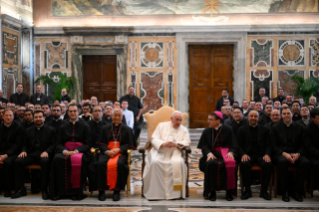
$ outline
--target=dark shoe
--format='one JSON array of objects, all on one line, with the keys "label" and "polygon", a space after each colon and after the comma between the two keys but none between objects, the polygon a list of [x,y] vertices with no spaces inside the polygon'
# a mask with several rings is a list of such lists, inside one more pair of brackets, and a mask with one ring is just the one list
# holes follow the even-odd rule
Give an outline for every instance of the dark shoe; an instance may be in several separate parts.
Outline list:
[{"label": "dark shoe", "polygon": [[214,191],[215,192],[211,192],[209,198],[210,201],[216,201],[216,192]]},{"label": "dark shoe", "polygon": [[271,200],[271,195],[268,194],[266,190],[265,192],[261,192],[259,197],[260,197],[266,200]]},{"label": "dark shoe", "polygon": [[285,202],[289,202],[290,201],[289,194],[288,192],[284,192],[282,196],[282,200]]},{"label": "dark shoe", "polygon": [[19,198],[27,195],[26,189],[27,188],[23,187],[20,189],[13,195],[10,197],[13,199]]},{"label": "dark shoe", "polygon": [[88,196],[83,194],[79,197],[77,196],[79,195],[71,195],[71,200],[75,201],[79,201],[84,199]]},{"label": "dark shoe", "polygon": [[105,201],[106,200],[105,191],[99,191],[99,193],[98,200],[103,201]]},{"label": "dark shoe", "polygon": [[303,202],[303,198],[300,194],[299,192],[294,192],[294,194],[292,196],[295,200],[299,202]]},{"label": "dark shoe", "polygon": [[11,197],[11,191],[5,191],[4,196],[5,197]]},{"label": "dark shoe", "polygon": [[119,201],[120,199],[120,191],[119,190],[115,190],[113,196],[113,201]]},{"label": "dark shoe", "polygon": [[60,199],[60,196],[58,196],[50,198],[52,201],[56,201]]},{"label": "dark shoe", "polygon": [[243,195],[241,197],[242,200],[246,200],[252,197],[252,195],[251,190],[245,190],[243,193]]},{"label": "dark shoe", "polygon": [[43,189],[42,192],[42,199],[44,200],[48,200],[49,198],[49,194],[47,190],[48,189]]},{"label": "dark shoe", "polygon": [[228,201],[232,201],[233,199],[233,198],[232,194],[230,190],[228,191],[227,189],[226,194],[226,200]]}]

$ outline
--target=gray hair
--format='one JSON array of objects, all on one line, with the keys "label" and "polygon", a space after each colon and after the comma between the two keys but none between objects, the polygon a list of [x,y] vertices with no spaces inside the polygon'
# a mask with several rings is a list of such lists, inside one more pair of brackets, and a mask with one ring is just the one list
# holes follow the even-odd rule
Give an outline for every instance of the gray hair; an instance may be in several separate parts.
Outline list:
[{"label": "gray hair", "polygon": [[119,108],[114,109],[112,112],[112,116],[114,113],[115,112],[120,111],[122,116],[123,116],[123,110]]},{"label": "gray hair", "polygon": [[180,114],[183,119],[183,116],[182,112],[178,111],[175,111],[173,112],[171,117],[173,117],[177,114]]}]

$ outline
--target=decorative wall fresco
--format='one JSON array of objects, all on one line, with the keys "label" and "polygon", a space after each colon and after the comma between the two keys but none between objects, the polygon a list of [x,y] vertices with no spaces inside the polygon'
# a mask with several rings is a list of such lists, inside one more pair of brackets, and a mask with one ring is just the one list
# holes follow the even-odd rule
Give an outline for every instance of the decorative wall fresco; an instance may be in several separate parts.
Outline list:
[{"label": "decorative wall fresco", "polygon": [[307,13],[318,12],[318,1],[316,0],[299,1],[295,0],[269,0],[265,1],[253,0],[218,0],[214,1],[206,0],[163,0],[159,1],[149,0],[75,0],[71,1],[61,0],[51,0],[51,16],[118,16],[141,15],[182,15],[189,14],[193,15],[222,13],[220,14],[253,13],[259,13],[263,14],[272,13],[298,13],[305,12]]},{"label": "decorative wall fresco", "polygon": [[144,111],[149,112],[147,111],[153,110],[157,110],[162,106],[164,105],[164,82],[163,84],[164,78],[164,74],[161,72],[142,72],[140,77],[141,79],[140,87],[141,91],[141,95],[140,97],[144,107]]}]

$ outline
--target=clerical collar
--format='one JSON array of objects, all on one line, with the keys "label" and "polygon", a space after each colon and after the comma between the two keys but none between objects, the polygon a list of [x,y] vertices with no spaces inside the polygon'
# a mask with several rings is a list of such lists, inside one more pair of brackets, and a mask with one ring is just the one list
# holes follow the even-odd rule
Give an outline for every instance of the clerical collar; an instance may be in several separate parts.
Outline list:
[{"label": "clerical collar", "polygon": [[222,98],[224,99],[228,99],[229,98],[228,95],[225,97]]},{"label": "clerical collar", "polygon": [[10,125],[6,125],[4,121],[3,124],[4,122],[4,126],[8,127],[7,128],[11,127],[12,123],[12,121]]},{"label": "clerical collar", "polygon": [[291,121],[289,124],[287,124],[284,122],[283,121],[284,125],[287,125],[285,126],[289,127],[293,124],[292,123]]},{"label": "clerical collar", "polygon": [[73,122],[73,121],[70,120],[70,124],[71,123],[74,125],[76,125],[74,124],[80,120],[78,118],[77,120]]},{"label": "clerical collar", "polygon": [[254,126],[249,123],[249,126],[253,128],[255,128],[259,125],[257,124]]},{"label": "clerical collar", "polygon": [[218,124],[220,125],[216,128],[213,128],[217,131],[221,126],[221,124]]},{"label": "clerical collar", "polygon": [[100,123],[101,121],[102,120],[97,121],[94,119],[93,119],[96,123]]},{"label": "clerical collar", "polygon": [[54,119],[54,118],[52,119],[57,122],[62,119],[61,118],[61,117],[57,118],[59,119]]},{"label": "clerical collar", "polygon": [[37,130],[41,130],[43,128],[44,124],[43,123],[41,127],[37,127],[36,125],[36,128]]}]

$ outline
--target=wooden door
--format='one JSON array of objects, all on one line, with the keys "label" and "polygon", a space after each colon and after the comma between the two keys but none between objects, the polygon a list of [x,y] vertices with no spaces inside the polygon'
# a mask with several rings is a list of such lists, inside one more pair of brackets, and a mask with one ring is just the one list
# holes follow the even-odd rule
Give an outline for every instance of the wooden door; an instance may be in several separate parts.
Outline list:
[{"label": "wooden door", "polygon": [[233,55],[233,45],[191,45],[189,48],[189,94],[190,116],[190,128],[202,128],[207,127],[207,118],[209,113],[214,111],[217,101],[221,96],[222,89],[229,89],[229,95],[232,96]]},{"label": "wooden door", "polygon": [[105,101],[109,100],[113,101],[117,100],[117,86],[116,63],[116,55],[110,55],[108,56],[83,56],[83,99],[88,99],[92,96],[96,96],[98,99],[98,101]]}]

